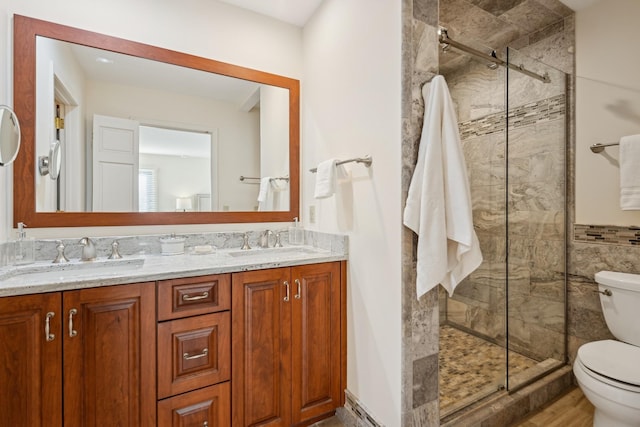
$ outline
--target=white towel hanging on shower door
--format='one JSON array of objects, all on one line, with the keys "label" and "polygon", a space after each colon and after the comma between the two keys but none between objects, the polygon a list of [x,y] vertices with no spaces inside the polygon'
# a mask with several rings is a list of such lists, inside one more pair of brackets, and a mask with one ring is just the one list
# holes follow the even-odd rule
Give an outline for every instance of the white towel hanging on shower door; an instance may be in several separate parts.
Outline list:
[{"label": "white towel hanging on shower door", "polygon": [[466,166],[461,145],[455,110],[444,77],[436,75],[430,83],[424,85],[422,91],[425,104],[425,113],[417,163],[410,185],[404,213],[404,224],[418,234],[416,290],[418,298],[441,283],[451,296],[456,286],[482,263],[482,256],[472,220],[472,208]]}]

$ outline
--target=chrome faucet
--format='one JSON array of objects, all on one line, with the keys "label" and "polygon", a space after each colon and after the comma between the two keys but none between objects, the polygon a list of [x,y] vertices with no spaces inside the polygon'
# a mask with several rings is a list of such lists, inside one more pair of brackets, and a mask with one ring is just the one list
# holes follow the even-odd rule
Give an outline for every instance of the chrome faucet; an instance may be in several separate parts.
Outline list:
[{"label": "chrome faucet", "polygon": [[87,237],[83,237],[78,243],[83,247],[82,250],[81,261],[91,261],[96,259],[96,249],[94,244],[92,240]]},{"label": "chrome faucet", "polygon": [[269,236],[274,233],[270,230],[265,230],[261,233],[259,241],[259,246],[262,248],[269,248]]}]

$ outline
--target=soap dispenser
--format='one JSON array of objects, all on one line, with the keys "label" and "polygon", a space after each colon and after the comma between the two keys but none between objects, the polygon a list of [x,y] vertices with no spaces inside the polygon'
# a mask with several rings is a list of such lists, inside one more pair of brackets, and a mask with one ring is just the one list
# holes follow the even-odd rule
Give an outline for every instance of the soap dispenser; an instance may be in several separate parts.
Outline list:
[{"label": "soap dispenser", "polygon": [[295,217],[293,226],[289,227],[288,234],[289,243],[292,245],[304,245],[304,229],[300,225],[297,217]]},{"label": "soap dispenser", "polygon": [[19,221],[18,226],[17,240],[14,243],[14,261],[16,265],[27,264],[33,263],[35,260],[35,244],[33,238],[27,238],[25,229],[26,225]]}]

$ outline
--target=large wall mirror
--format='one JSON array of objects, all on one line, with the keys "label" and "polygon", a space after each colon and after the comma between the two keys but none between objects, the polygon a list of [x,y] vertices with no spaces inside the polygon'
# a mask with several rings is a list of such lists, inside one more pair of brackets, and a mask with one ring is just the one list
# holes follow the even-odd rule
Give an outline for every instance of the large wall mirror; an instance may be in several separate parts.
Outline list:
[{"label": "large wall mirror", "polygon": [[14,223],[20,221],[36,227],[178,224],[291,221],[299,213],[299,82],[293,79],[26,17],[15,15],[14,21],[14,106],[21,120],[23,149],[16,160],[14,172]]}]

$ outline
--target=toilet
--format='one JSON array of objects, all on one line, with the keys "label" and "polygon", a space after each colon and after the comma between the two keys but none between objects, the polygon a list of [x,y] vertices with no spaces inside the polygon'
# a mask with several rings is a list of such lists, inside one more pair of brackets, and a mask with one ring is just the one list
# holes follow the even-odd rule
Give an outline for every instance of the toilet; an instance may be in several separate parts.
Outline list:
[{"label": "toilet", "polygon": [[601,271],[595,275],[604,316],[608,327],[617,340],[605,340],[591,342],[580,346],[572,369],[586,398],[595,406],[594,427],[640,427],[640,275],[606,271]]}]

